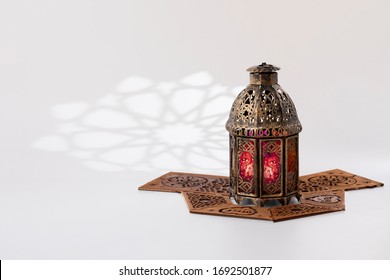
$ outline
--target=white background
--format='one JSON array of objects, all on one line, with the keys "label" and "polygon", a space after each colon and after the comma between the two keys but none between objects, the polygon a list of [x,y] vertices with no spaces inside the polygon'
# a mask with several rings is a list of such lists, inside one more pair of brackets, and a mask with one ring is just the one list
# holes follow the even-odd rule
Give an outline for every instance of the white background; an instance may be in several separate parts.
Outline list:
[{"label": "white background", "polygon": [[[2,1],[0,5],[0,231],[0,259],[7,259],[377,259],[390,259],[390,191],[386,185],[390,177],[389,118],[390,26],[389,1],[174,1]],[[279,223],[189,214],[183,199],[178,194],[137,191],[139,186],[170,170],[228,175],[227,133],[224,128],[232,101],[249,80],[246,68],[264,61],[280,66],[279,82],[294,100],[303,128],[300,138],[300,171],[305,174],[338,168],[386,183],[384,188],[347,192],[346,211]]]}]

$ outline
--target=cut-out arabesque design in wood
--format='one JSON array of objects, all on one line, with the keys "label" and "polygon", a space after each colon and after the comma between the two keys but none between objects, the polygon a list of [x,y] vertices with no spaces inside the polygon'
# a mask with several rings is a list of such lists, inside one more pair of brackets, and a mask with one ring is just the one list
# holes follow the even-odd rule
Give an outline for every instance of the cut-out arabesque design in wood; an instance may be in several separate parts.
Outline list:
[{"label": "cut-out arabesque design in wood", "polygon": [[266,207],[258,207],[250,205],[238,205],[232,202],[228,191],[229,181],[229,177],[211,175],[171,172],[161,176],[140,187],[139,190],[157,191],[182,193],[189,209],[191,213],[225,216],[266,220],[279,221],[345,210],[344,191],[366,188],[371,188],[383,186],[383,183],[378,182],[337,169],[336,169],[300,177],[300,203],[292,204],[284,206]]}]

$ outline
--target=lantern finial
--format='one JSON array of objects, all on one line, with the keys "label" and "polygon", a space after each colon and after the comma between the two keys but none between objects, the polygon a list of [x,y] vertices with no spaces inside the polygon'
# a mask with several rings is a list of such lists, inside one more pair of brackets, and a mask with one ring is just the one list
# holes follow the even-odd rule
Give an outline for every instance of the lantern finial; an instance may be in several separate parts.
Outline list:
[{"label": "lantern finial", "polygon": [[253,66],[247,69],[250,73],[269,73],[276,72],[281,69],[280,68],[280,67],[275,66],[270,64],[268,64],[265,62],[261,63],[263,64]]}]

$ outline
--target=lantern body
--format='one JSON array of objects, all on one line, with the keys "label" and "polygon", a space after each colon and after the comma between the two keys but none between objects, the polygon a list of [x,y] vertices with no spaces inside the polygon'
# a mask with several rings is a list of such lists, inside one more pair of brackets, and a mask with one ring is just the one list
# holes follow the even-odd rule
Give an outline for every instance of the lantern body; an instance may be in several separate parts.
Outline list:
[{"label": "lantern body", "polygon": [[250,83],[238,96],[233,104],[226,127],[230,135],[230,192],[239,204],[244,199],[250,199],[254,204],[262,206],[268,200],[278,200],[284,205],[289,203],[291,197],[295,197],[299,200],[298,186],[299,170],[298,134],[302,129],[295,107],[289,96],[278,84],[276,71],[280,68],[264,63],[263,64],[249,68],[250,76]]}]

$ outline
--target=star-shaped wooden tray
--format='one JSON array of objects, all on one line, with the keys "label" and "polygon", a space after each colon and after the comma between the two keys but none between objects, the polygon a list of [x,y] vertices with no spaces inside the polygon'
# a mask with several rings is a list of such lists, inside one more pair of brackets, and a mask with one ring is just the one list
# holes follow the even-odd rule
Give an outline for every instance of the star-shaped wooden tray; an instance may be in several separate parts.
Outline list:
[{"label": "star-shaped wooden tray", "polygon": [[140,187],[139,190],[157,191],[182,193],[189,209],[191,213],[247,218],[276,221],[280,221],[308,216],[345,210],[344,191],[366,188],[371,188],[383,186],[383,183],[378,182],[337,169],[317,173],[303,176],[300,177],[300,184],[301,200],[299,204],[292,204],[284,206],[266,207],[259,207],[247,205],[237,205],[231,200],[228,192],[229,178],[224,176],[171,172],[161,176]]}]

